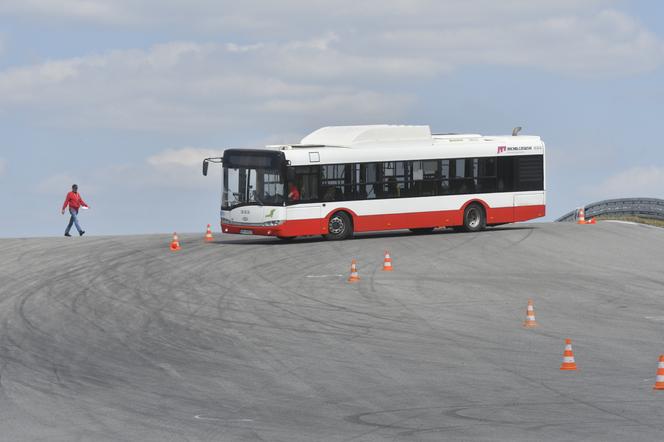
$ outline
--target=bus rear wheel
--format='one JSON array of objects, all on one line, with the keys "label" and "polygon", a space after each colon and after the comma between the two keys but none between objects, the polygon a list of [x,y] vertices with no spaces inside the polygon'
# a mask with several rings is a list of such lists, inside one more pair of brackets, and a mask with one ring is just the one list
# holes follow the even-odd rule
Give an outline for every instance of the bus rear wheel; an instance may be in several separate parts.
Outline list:
[{"label": "bus rear wheel", "polygon": [[474,203],[468,206],[465,210],[464,213],[463,227],[466,232],[476,232],[482,230],[486,227],[486,218],[483,207],[480,204]]},{"label": "bus rear wheel", "polygon": [[326,240],[342,240],[351,237],[353,233],[353,228],[352,221],[349,215],[344,212],[337,212],[332,215],[328,221],[328,234],[323,235]]}]

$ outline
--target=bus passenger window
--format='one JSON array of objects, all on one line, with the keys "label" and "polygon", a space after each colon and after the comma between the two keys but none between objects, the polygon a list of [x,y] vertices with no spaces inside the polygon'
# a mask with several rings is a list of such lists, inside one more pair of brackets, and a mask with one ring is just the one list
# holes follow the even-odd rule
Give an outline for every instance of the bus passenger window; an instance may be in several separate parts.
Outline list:
[{"label": "bus passenger window", "polygon": [[451,171],[452,177],[450,185],[452,194],[467,194],[473,192],[473,175],[472,159],[458,159],[452,160],[451,167]]},{"label": "bus passenger window", "polygon": [[496,192],[497,188],[496,169],[496,158],[489,157],[487,158],[480,158],[478,166],[478,191],[484,193]]},{"label": "bus passenger window", "polygon": [[317,201],[319,198],[319,176],[320,166],[298,166],[294,168],[294,172],[290,174],[290,167],[289,170],[289,176],[293,177],[292,181],[294,182],[298,189],[300,194],[300,201]]},{"label": "bus passenger window", "polygon": [[497,192],[510,192],[514,190],[514,157],[508,157],[499,157],[497,165]]},{"label": "bus passenger window", "polygon": [[[336,164],[332,165],[325,165],[321,166],[321,186],[327,187],[331,187],[334,189],[333,198],[334,201],[343,201],[345,196],[351,197],[352,193],[350,187],[351,186],[346,186],[346,165],[342,164]],[[344,189],[348,187],[348,195],[345,195]]]},{"label": "bus passenger window", "polygon": [[543,190],[543,156],[539,155],[530,155],[528,156],[521,156],[516,158],[517,162],[516,172],[517,172],[516,186],[515,191],[522,191]]},{"label": "bus passenger window", "polygon": [[450,183],[449,179],[445,179],[441,181],[440,194],[443,195],[447,195],[451,194],[451,190]]},{"label": "bus passenger window", "polygon": [[400,196],[400,191],[397,180],[394,176],[386,177],[386,182],[384,186],[384,191],[382,196],[390,198],[395,198]]},{"label": "bus passenger window", "polygon": [[327,186],[326,188],[325,186],[321,189],[322,191],[322,201],[326,202],[333,201],[334,199],[335,191],[335,187],[331,186]]},{"label": "bus passenger window", "polygon": [[366,199],[374,199],[379,197],[378,184],[378,163],[366,163],[360,165],[360,177],[361,187],[363,187],[363,194]]}]

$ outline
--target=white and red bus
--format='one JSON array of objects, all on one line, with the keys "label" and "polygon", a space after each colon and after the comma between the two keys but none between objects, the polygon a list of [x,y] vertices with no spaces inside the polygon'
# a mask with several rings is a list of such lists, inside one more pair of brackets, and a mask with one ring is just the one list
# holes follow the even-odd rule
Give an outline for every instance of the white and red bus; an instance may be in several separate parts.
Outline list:
[{"label": "white and red bus", "polygon": [[484,136],[477,134],[432,134],[428,126],[369,125],[359,126],[324,127],[306,136],[299,144],[268,146],[262,149],[226,149],[221,158],[205,158],[202,171],[206,176],[209,162],[222,163],[221,229],[225,233],[265,235],[288,239],[300,236],[321,235],[329,239],[345,239],[357,232],[404,229],[422,233],[441,227],[451,227],[475,232],[489,226],[528,220],[545,215],[545,146],[539,136],[520,136],[516,128],[512,136]]}]

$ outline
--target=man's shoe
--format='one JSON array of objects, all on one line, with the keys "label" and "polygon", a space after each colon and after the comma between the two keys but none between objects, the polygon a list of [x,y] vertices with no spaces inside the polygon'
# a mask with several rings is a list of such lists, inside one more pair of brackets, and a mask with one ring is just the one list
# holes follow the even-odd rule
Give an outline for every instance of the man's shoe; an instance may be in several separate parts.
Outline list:
[{"label": "man's shoe", "polygon": [[64,236],[67,237],[71,237],[72,235],[68,233],[65,233]]},{"label": "man's shoe", "polygon": [[78,234],[81,236],[83,236],[85,233],[85,231],[82,231]]}]

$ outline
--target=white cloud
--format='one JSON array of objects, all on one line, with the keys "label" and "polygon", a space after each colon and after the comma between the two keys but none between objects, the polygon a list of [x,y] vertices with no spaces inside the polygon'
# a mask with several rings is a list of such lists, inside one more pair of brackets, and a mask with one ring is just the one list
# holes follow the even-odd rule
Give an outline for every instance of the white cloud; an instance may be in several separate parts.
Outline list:
[{"label": "white cloud", "polygon": [[[166,149],[146,158],[143,163],[118,165],[101,168],[90,173],[90,181],[94,188],[108,188],[115,187],[141,189],[162,189],[195,190],[217,188],[219,183],[211,183],[211,178],[202,176],[202,163],[204,158],[221,156],[223,149],[217,149],[186,147],[177,149]],[[218,170],[212,166],[210,176],[218,176]]]},{"label": "white cloud", "polygon": [[147,163],[156,169],[177,168],[183,167],[188,168],[201,165],[203,159],[209,157],[218,157],[223,153],[223,149],[206,149],[188,147],[180,149],[168,149],[151,156],[147,158]]},{"label": "white cloud", "polygon": [[221,156],[223,149],[217,149],[186,147],[177,149],[166,149],[147,157],[143,162],[131,164],[120,164],[105,166],[100,166],[78,171],[74,174],[64,172],[45,177],[35,185],[34,189],[37,193],[51,196],[64,195],[74,183],[78,183],[82,194],[93,196],[111,193],[124,192],[128,189],[151,190],[169,189],[186,190],[206,190],[218,188],[219,183],[210,181],[219,173],[213,166],[210,173],[211,177],[202,177],[202,162],[204,158]]},{"label": "white cloud", "polygon": [[13,68],[0,72],[0,111],[18,110],[41,111],[48,114],[47,125],[168,130],[190,130],[203,127],[220,129],[244,125],[251,127],[267,122],[277,127],[296,116],[310,118],[332,113],[350,119],[382,119],[399,115],[408,98],[389,92],[372,91],[363,86],[352,86],[351,78],[370,81],[373,76],[399,75],[412,72],[405,61],[383,60],[350,56],[331,49],[319,37],[309,41],[296,41],[283,44],[270,43],[257,45],[249,50],[239,50],[237,46],[222,44],[200,44],[181,42],[158,45],[148,50],[113,51],[105,54],[49,61],[33,66]]},{"label": "white cloud", "polygon": [[[433,60],[439,70],[464,64],[485,63],[542,68],[558,72],[573,73],[639,72],[660,65],[664,56],[661,39],[628,15],[615,9],[621,2],[614,0],[586,0],[582,2],[571,0],[512,0],[506,1],[482,0],[337,0],[332,7],[330,2],[303,0],[282,0],[274,3],[261,0],[193,0],[186,2],[179,0],[3,0],[0,4],[0,15],[18,16],[25,20],[73,20],[122,28],[171,30],[175,27],[186,35],[205,37],[232,34],[243,43],[229,43],[229,50],[249,51],[262,46],[264,41],[283,42],[302,40],[321,49],[335,43],[344,55],[365,58],[385,58],[389,55],[409,61],[408,67]],[[332,38],[311,38],[327,31]]]},{"label": "white cloud", "polygon": [[664,198],[664,166],[640,166],[629,168],[609,177],[596,186],[591,186],[587,189],[587,193],[598,199],[626,197],[649,197]]},{"label": "white cloud", "polygon": [[[510,66],[582,76],[623,75],[655,69],[664,63],[664,42],[629,15],[607,7],[607,2],[539,1],[512,0],[508,2],[451,0],[339,1],[333,9],[325,2],[287,0],[272,3],[254,0],[239,2],[200,0],[184,3],[173,0],[4,0],[0,5],[0,14],[30,18],[50,15],[116,26],[171,27],[174,21],[205,42],[170,42],[143,49],[116,50],[87,56],[49,60],[33,65],[0,70],[0,112],[22,112],[42,123],[56,126],[187,132],[200,129],[248,131],[260,126],[266,132],[324,124],[403,121],[417,103],[407,91],[423,79],[439,76],[462,67]],[[229,42],[213,37],[220,32],[232,32],[237,41]]]},{"label": "white cloud", "polygon": [[117,2],[101,0],[4,0],[0,5],[0,14],[6,14],[24,16],[63,17],[91,20],[112,23],[126,22],[125,14],[129,12],[121,6],[122,0]]},{"label": "white cloud", "polygon": [[[167,149],[147,158],[148,169],[141,172],[143,183],[147,185],[162,188],[195,189],[209,189],[217,185],[211,185],[210,178],[202,177],[202,162],[204,158],[221,156],[224,149],[214,149],[186,147],[179,149]],[[216,176],[213,171],[209,175]]]},{"label": "white cloud", "polygon": [[391,27],[409,22],[420,27],[433,24],[476,23],[481,20],[494,19],[501,22],[515,15],[527,17],[544,13],[560,13],[579,10],[591,10],[597,6],[616,2],[603,0],[587,0],[580,6],[578,1],[570,0],[514,0],[499,2],[492,0],[478,0],[471,2],[459,0],[364,0],[360,2],[353,0],[336,0],[332,8],[329,2],[302,0],[282,0],[278,2],[267,2],[263,0],[192,0],[185,2],[178,0],[4,0],[0,5],[0,14],[19,16],[26,18],[53,17],[107,24],[131,24],[137,26],[170,26],[175,23],[182,27],[201,29],[229,28],[234,31],[243,30],[254,33],[259,32],[273,33],[277,30],[287,31],[322,29],[326,23],[336,27],[344,24],[357,26],[384,22]]},{"label": "white cloud", "polygon": [[44,178],[35,185],[35,189],[38,193],[53,196],[62,194],[63,198],[67,192],[71,190],[71,186],[75,183],[81,185],[81,189],[82,191],[84,186],[79,178],[81,178],[80,175],[75,176],[65,173],[59,173]]}]

